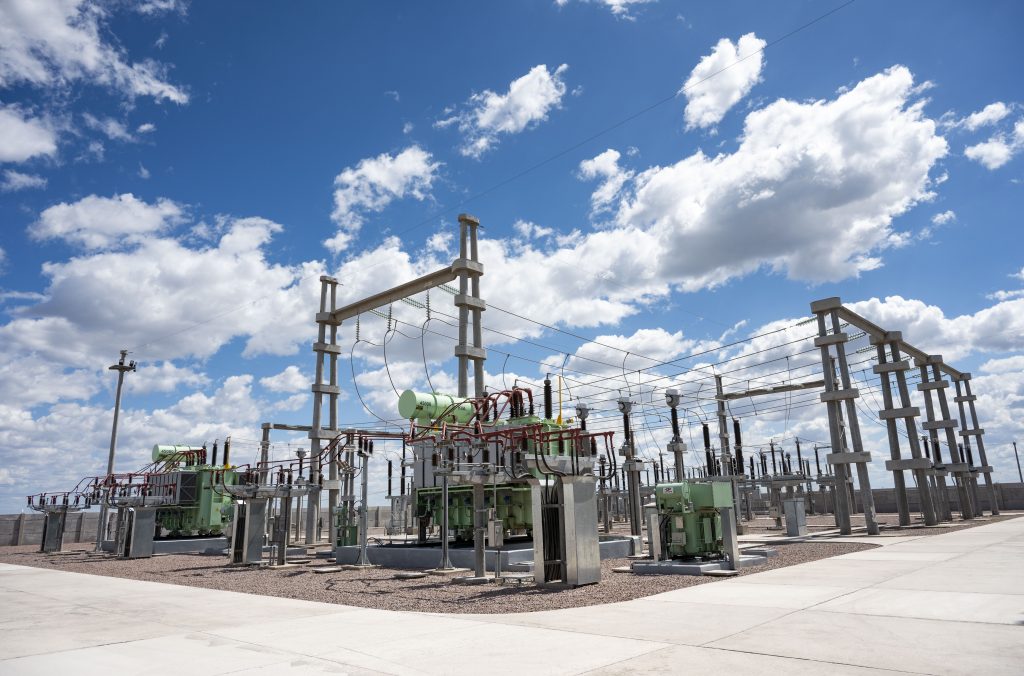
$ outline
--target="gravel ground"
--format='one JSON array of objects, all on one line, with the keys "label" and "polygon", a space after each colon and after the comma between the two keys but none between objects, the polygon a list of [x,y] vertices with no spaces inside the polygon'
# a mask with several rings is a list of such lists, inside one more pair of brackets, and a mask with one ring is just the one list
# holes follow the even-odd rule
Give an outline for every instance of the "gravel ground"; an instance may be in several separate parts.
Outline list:
[{"label": "gravel ground", "polygon": [[[313,569],[330,564],[324,560],[282,569],[234,568],[225,565],[225,558],[199,555],[161,555],[149,559],[121,560],[89,554],[90,546],[77,545],[67,553],[48,555],[37,553],[37,546],[9,547],[0,550],[0,562],[77,572],[381,609],[449,613],[503,613],[536,611],[625,601],[693,585],[711,583],[719,578],[672,575],[635,575],[612,572],[612,568],[628,565],[626,558],[602,561],[602,581],[598,584],[572,589],[539,588],[533,585],[460,585],[437,576],[408,580],[396,580],[392,569],[346,570],[332,573],[316,574]],[[847,543],[797,543],[775,546],[778,556],[770,558],[766,565],[742,570],[740,576],[871,548],[875,545]]]}]

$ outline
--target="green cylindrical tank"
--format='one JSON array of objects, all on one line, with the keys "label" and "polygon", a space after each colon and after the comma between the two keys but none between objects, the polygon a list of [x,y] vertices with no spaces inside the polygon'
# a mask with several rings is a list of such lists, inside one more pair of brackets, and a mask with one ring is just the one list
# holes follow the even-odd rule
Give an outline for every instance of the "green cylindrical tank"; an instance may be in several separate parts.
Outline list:
[{"label": "green cylindrical tank", "polygon": [[184,452],[197,451],[202,450],[201,447],[194,447],[186,445],[158,445],[153,446],[152,455],[152,461],[184,460]]},{"label": "green cylindrical tank", "polygon": [[399,413],[405,419],[434,420],[448,409],[444,420],[437,422],[453,422],[461,424],[469,423],[474,414],[474,406],[464,399],[441,393],[424,393],[407,390],[400,395],[399,402]]}]

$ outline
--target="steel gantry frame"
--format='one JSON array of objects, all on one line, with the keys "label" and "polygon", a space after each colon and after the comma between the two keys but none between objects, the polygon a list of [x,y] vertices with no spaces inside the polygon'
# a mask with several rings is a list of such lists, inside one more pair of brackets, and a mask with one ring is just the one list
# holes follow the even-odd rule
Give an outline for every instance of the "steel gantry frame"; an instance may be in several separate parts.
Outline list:
[{"label": "steel gantry frame", "polygon": [[[345,320],[454,281],[459,280],[459,293],[455,295],[454,304],[459,309],[458,340],[453,352],[458,362],[458,397],[469,397],[469,362],[473,361],[474,383],[474,396],[483,397],[486,353],[483,343],[482,313],[487,307],[480,295],[480,278],[485,270],[478,258],[478,219],[468,214],[459,214],[458,219],[460,230],[460,256],[450,265],[428,274],[339,308],[336,304],[337,279],[322,276],[320,310],[316,315],[319,333],[313,348],[317,355],[315,381],[311,387],[314,395],[312,428],[309,432],[311,443],[311,458],[316,458],[310,469],[310,481],[313,485],[306,523],[306,543],[319,541],[318,529],[320,497],[318,488],[321,469],[319,462],[320,449],[344,431],[337,429],[339,388],[337,378],[337,358],[340,352],[337,342],[337,329]],[[337,464],[332,457],[330,464],[330,481],[327,485],[329,506],[332,514],[339,501],[354,500],[353,478],[348,476],[338,484]],[[477,514],[475,539],[479,558],[482,562],[485,525],[481,514]],[[323,394],[329,396],[329,427],[322,427]],[[484,499],[482,488],[474,493],[474,501],[479,501],[476,511],[481,512]],[[329,383],[324,380],[324,357],[329,358]],[[333,542],[333,517],[331,532]]]},{"label": "steel gantry frame", "polygon": [[[828,418],[833,450],[825,459],[836,467],[837,482],[846,483],[850,464],[856,464],[868,532],[878,532],[867,469],[871,454],[863,450],[855,404],[859,392],[851,386],[845,348],[848,336],[840,331],[840,321],[865,331],[877,351],[878,363],[872,370],[881,377],[884,408],[877,415],[887,428],[890,456],[885,468],[893,472],[897,506],[901,525],[910,525],[910,512],[904,472],[910,470],[916,480],[922,517],[927,525],[951,518],[945,477],[951,474],[956,488],[961,517],[967,520],[982,513],[977,497],[976,474],[981,473],[985,479],[991,514],[998,514],[998,501],[984,447],[984,430],[980,428],[970,383],[971,375],[946,364],[940,355],[932,355],[905,341],[900,331],[887,331],[843,305],[839,296],[811,302],[811,310],[817,318],[819,334],[814,343],[820,348],[826,388],[820,399],[828,408]],[[921,373],[921,382],[916,386],[925,400],[926,419],[919,427],[928,434],[919,445],[916,420],[921,414],[919,408],[912,406],[905,373],[912,368],[910,358]],[[847,492],[836,491],[836,519],[842,533],[849,533],[851,505]],[[956,386],[956,396],[953,401],[959,406],[960,420],[951,418],[946,392],[950,382],[942,377],[947,376]],[[903,419],[911,458],[903,458],[897,424]],[[939,432],[944,432],[951,462],[942,461]],[[971,453],[971,438],[977,446],[981,466],[975,467]],[[894,379],[900,402],[894,401],[890,378]],[[963,440],[963,451],[958,444],[955,429]],[[964,413],[970,412],[970,427]],[[929,440],[932,447],[931,458],[927,447]],[[846,431],[851,445],[848,451]]]}]

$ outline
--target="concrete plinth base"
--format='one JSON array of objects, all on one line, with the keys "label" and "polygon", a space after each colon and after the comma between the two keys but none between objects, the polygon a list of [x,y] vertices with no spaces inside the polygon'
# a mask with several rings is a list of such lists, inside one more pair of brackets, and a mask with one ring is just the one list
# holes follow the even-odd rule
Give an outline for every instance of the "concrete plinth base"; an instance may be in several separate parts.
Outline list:
[{"label": "concrete plinth base", "polygon": [[[158,540],[153,540],[153,554],[185,554],[189,553],[212,554],[222,554],[228,546],[228,539],[222,535],[217,537]],[[114,552],[115,541],[103,541],[102,550],[106,552]],[[305,550],[300,551],[304,554]]]},{"label": "concrete plinth base", "polygon": [[451,581],[456,584],[475,585],[486,584],[495,582],[495,577],[492,575],[486,575],[481,577],[475,576],[471,576],[453,577]]},{"label": "concrete plinth base", "polygon": [[[441,560],[441,546],[426,546],[399,544],[387,544],[381,545],[369,544],[366,549],[370,562],[383,567],[405,569],[420,569],[435,568]],[[524,540],[509,544],[499,551],[489,549],[485,551],[485,566],[487,571],[494,571],[496,562],[500,563],[500,570],[521,570],[532,562],[534,553],[532,541]],[[623,558],[632,553],[634,545],[632,537],[604,538],[599,543],[600,559]],[[466,569],[474,568],[474,552],[472,548],[452,547],[449,551],[449,560],[453,566]],[[335,549],[335,561],[340,564],[352,564],[358,560],[360,546],[346,546]]]},{"label": "concrete plinth base", "polygon": [[[637,574],[703,575],[713,571],[732,570],[729,562],[725,560],[717,561],[689,561],[670,560],[666,561],[635,561],[631,567],[631,572]],[[738,567],[742,568],[752,566],[762,565],[767,562],[767,557],[747,554],[742,554],[738,562]]]},{"label": "concrete plinth base", "polygon": [[429,569],[425,571],[428,575],[445,576],[452,576],[461,575],[471,571],[467,568],[454,568],[446,569],[436,568],[434,569]]}]

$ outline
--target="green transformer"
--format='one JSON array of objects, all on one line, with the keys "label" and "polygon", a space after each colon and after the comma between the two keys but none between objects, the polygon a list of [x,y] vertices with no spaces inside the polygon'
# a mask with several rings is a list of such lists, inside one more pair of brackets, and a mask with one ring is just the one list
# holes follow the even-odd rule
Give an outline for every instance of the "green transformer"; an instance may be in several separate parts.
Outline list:
[{"label": "green transformer", "polygon": [[667,558],[718,558],[725,555],[720,509],[733,506],[731,483],[727,482],[699,481],[686,481],[678,483],[660,484],[654,490],[663,552]]},{"label": "green transformer", "polygon": [[223,465],[193,464],[197,447],[158,445],[153,448],[153,460],[167,463],[164,470],[148,477],[150,495],[168,499],[156,511],[156,537],[220,536],[231,521],[233,505],[232,497],[223,489],[223,485],[235,485],[238,481],[237,473],[232,467]]}]

